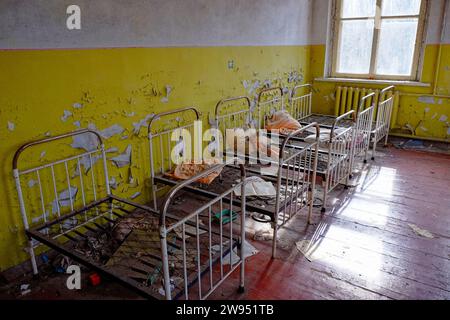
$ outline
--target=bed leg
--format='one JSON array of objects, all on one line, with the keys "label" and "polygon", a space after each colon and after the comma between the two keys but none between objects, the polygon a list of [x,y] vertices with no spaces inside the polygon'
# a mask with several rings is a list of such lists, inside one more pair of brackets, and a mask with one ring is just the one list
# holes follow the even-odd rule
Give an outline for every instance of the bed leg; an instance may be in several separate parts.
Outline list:
[{"label": "bed leg", "polygon": [[385,137],[385,141],[384,146],[385,148],[389,146],[388,145],[389,132],[387,132]]},{"label": "bed leg", "polygon": [[325,181],[326,185],[325,186],[323,198],[323,202],[321,210],[321,213],[325,213],[326,211],[326,205],[328,190],[328,181]]},{"label": "bed leg", "polygon": [[169,272],[168,253],[167,245],[167,241],[166,237],[161,236],[161,240],[162,261],[163,271],[164,287],[165,295],[167,300],[171,300],[170,276]]},{"label": "bed leg", "polygon": [[371,160],[374,161],[375,159],[376,151],[377,141],[377,137],[375,137],[375,138],[372,150],[372,156]]},{"label": "bed leg", "polygon": [[276,214],[276,220],[273,224],[274,231],[273,232],[273,238],[272,255],[272,259],[274,259],[276,258],[277,242],[278,224],[278,221],[277,216]]},{"label": "bed leg", "polygon": [[30,238],[29,243],[29,252],[31,260],[32,269],[34,277],[38,275],[38,271],[36,259],[34,250],[32,241]]},{"label": "bed leg", "polygon": [[314,200],[314,196],[313,189],[310,189],[309,192],[309,200],[308,217],[308,223],[309,225],[313,224],[312,218],[313,210]]},{"label": "bed leg", "polygon": [[241,236],[240,234],[241,240],[240,257],[241,261],[240,270],[240,284],[238,289],[238,293],[243,293],[244,291],[245,279],[245,255],[246,233],[246,207],[245,186],[245,180],[241,186],[241,193],[242,197],[241,202]]}]

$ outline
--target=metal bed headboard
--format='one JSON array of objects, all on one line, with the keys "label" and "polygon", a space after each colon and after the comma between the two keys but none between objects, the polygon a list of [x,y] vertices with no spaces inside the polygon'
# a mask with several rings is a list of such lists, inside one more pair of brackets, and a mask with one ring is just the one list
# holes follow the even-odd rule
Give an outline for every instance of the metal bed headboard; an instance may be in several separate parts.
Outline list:
[{"label": "metal bed headboard", "polygon": [[[227,128],[243,128],[251,126],[251,103],[250,99],[246,96],[241,96],[220,100],[216,105],[214,114],[217,127],[223,134]],[[241,108],[238,110],[233,110],[233,102],[245,102],[245,108]]]},{"label": "metal bed headboard", "polygon": [[[291,106],[290,111],[291,115],[297,120],[305,118],[312,114],[312,100],[313,88],[311,84],[305,84],[301,85],[298,85],[293,88],[291,92],[290,99]],[[309,88],[309,93],[300,96],[296,96],[298,91],[304,88]]]},{"label": "metal bed headboard", "polygon": [[[244,166],[240,165],[241,176],[239,182],[230,189],[219,195],[193,212],[170,225],[167,225],[166,217],[170,212],[170,205],[177,194],[187,186],[202,178],[216,171],[221,171],[224,167],[233,163],[237,159],[232,159],[228,162],[216,165],[187,180],[180,182],[170,190],[163,201],[159,224],[160,228],[161,245],[163,266],[164,288],[166,299],[171,300],[171,279],[169,263],[167,236],[177,228],[181,228],[182,232],[181,238],[182,242],[183,260],[183,269],[184,291],[185,298],[189,299],[189,289],[187,276],[186,257],[186,226],[189,221],[195,224],[197,245],[196,251],[197,255],[197,273],[198,295],[201,300],[205,299],[219,286],[240,266],[240,290],[244,291],[245,265],[245,221],[246,217],[245,186],[245,177],[246,175]],[[220,219],[220,227],[219,231],[220,241],[220,255],[219,259],[220,269],[220,278],[214,281],[213,277],[212,246],[211,224],[213,207],[219,207],[221,213],[224,206],[224,199],[229,198],[229,208],[231,213],[233,210],[233,193],[236,188],[240,188],[241,195],[240,208],[241,209],[240,218],[239,235],[240,247],[239,262],[233,263],[232,253],[233,245],[233,219],[230,219],[229,226],[229,239],[230,255],[229,268],[225,270],[224,265],[223,249],[225,245],[223,241],[224,233],[222,219]],[[209,257],[207,270],[209,281],[209,285],[205,293],[203,291],[201,266],[200,263],[200,250],[199,237],[200,223],[199,218],[200,214],[207,211],[208,221],[208,236],[209,240],[208,253]]]},{"label": "metal bed headboard", "polygon": [[[256,122],[259,129],[265,128],[266,122],[266,118],[270,116],[274,111],[279,111],[284,110],[284,93],[283,88],[279,87],[275,87],[271,88],[266,88],[261,91],[258,95],[256,109],[256,113],[255,117],[258,117]],[[269,96],[270,98],[263,101],[263,98]],[[252,113],[255,114],[255,112]]]},{"label": "metal bed headboard", "polygon": [[[69,133],[34,141],[23,145],[15,152],[12,163],[13,172],[23,224],[26,232],[30,229],[30,225],[35,224],[41,220],[46,224],[53,220],[58,220],[66,214],[82,208],[88,207],[106,200],[111,196],[105,149],[101,136],[97,132],[87,129],[83,129]],[[93,135],[97,141],[97,149],[83,152],[77,155],[57,160],[23,170],[19,170],[19,162],[21,154],[29,148],[80,135]],[[38,273],[34,249],[39,246],[29,238],[29,251],[34,274]],[[96,163],[101,159],[101,171],[103,171],[103,187],[100,178],[95,177],[97,173]],[[64,235],[66,229],[59,223],[60,232],[56,237]],[[24,191],[22,185],[25,178],[28,178],[28,188]],[[78,191],[81,191],[81,200],[77,200]],[[106,191],[102,197],[102,190]],[[37,218],[36,213],[41,213]],[[73,175],[69,173],[74,170]],[[61,199],[63,193],[65,198]]]},{"label": "metal bed headboard", "polygon": [[[193,159],[194,150],[193,149],[196,145],[194,140],[196,136],[195,132],[195,121],[200,120],[200,112],[194,107],[187,107],[159,113],[155,115],[150,119],[148,127],[149,155],[150,170],[154,207],[156,211],[157,188],[155,187],[154,178],[156,174],[163,174],[169,171],[174,167],[173,156],[175,159],[175,164],[181,162],[186,157]],[[164,118],[169,119],[169,128],[160,127],[155,129],[156,124]],[[187,115],[192,114],[195,116],[194,121],[189,121]],[[199,137],[199,145],[202,146],[202,137]],[[176,142],[172,140],[174,136],[179,138]],[[178,118],[172,119],[171,117],[178,114]],[[186,138],[191,140],[186,142]]]}]

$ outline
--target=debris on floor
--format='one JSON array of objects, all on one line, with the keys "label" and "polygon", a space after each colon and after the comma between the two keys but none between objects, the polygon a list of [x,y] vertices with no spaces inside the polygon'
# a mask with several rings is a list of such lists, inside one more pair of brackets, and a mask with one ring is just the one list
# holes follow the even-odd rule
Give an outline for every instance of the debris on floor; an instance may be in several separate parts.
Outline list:
[{"label": "debris on floor", "polygon": [[253,240],[258,241],[271,241],[273,238],[273,232],[274,231],[266,229],[268,230],[259,230],[255,231],[253,238]]},{"label": "debris on floor", "polygon": [[433,234],[429,231],[421,228],[416,225],[412,224],[408,224],[409,227],[418,235],[422,237],[429,238],[429,239],[433,239],[435,238]]},{"label": "debris on floor", "polygon": [[398,149],[409,150],[422,151],[433,152],[437,153],[450,154],[450,147],[448,143],[428,141],[416,139],[408,139],[410,140],[391,138],[390,140],[394,147]]},{"label": "debris on floor", "polygon": [[[232,254],[231,259],[233,265],[239,262],[240,261],[240,257],[238,254],[238,247],[236,247],[232,252],[223,257],[223,261],[224,265],[229,265],[230,263],[230,254]],[[259,250],[257,249],[252,245],[248,242],[246,240],[244,249],[245,251],[245,258],[246,258],[250,257],[259,253]],[[212,250],[218,252],[216,251],[220,251],[220,245],[216,245],[211,247]],[[228,241],[223,244],[224,248],[227,245]]]},{"label": "debris on floor", "polygon": [[31,291],[30,284],[22,284],[20,287],[21,295],[23,296],[28,294],[32,292]]},{"label": "debris on floor", "polygon": [[[261,178],[256,176],[246,178],[245,193],[247,197],[250,196],[272,197],[276,197],[276,192],[275,188],[271,182],[267,182]],[[240,197],[241,193],[241,188],[235,188],[234,191],[236,196]]]},{"label": "debris on floor", "polygon": [[307,260],[311,262],[322,259],[330,254],[323,250],[317,250],[319,249],[317,244],[310,240],[301,240],[296,243],[297,250],[303,254]]}]

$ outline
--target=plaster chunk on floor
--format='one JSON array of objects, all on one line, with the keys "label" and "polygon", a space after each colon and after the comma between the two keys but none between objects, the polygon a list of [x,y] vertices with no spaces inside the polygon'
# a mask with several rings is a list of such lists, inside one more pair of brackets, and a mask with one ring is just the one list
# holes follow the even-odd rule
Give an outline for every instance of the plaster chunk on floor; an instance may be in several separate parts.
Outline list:
[{"label": "plaster chunk on floor", "polygon": [[408,224],[409,227],[418,235],[425,238],[433,239],[435,238],[433,234],[429,231],[421,228],[416,225],[412,224]]}]

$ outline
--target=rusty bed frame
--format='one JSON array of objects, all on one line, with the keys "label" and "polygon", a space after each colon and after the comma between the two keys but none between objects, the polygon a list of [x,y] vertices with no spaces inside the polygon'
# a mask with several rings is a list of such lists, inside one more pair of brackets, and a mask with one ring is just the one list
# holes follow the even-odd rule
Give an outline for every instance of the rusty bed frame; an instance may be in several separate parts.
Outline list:
[{"label": "rusty bed frame", "polygon": [[[301,208],[309,207],[308,220],[311,222],[315,185],[317,141],[311,143],[300,149],[291,149],[290,155],[284,152],[289,141],[296,135],[309,128],[316,128],[314,124],[302,129],[288,137],[282,145],[280,155],[284,155],[269,165],[275,165],[277,172],[274,176],[265,176],[261,174],[262,164],[248,165],[248,157],[234,153],[230,156],[240,158],[240,164],[246,164],[246,171],[248,176],[257,176],[273,183],[277,191],[276,199],[271,203],[252,197],[246,197],[246,211],[260,213],[269,217],[274,227],[274,237],[272,254],[275,258],[276,253],[278,228],[284,226]],[[217,103],[214,116],[216,129],[227,129],[247,126],[250,113],[250,100],[247,96],[221,100]],[[239,167],[235,166],[229,166],[210,185],[206,186],[200,184],[188,186],[189,190],[201,195],[213,198],[234,183]],[[166,171],[170,170],[169,165],[157,165],[154,158],[150,157],[153,189],[159,191],[158,185],[169,186],[176,184],[176,180],[166,176]],[[163,137],[152,129],[154,121],[149,123],[149,142],[152,149],[157,149],[161,141],[167,140],[167,137]],[[154,119],[173,116],[180,112],[185,113],[189,112],[195,114],[195,119],[199,119],[199,113],[193,107],[155,115]],[[222,115],[224,104],[230,104],[243,102],[245,107],[238,110],[228,110]],[[193,125],[181,125],[170,130],[161,131],[165,135],[172,134],[181,128],[186,129]],[[303,161],[308,164],[307,169],[298,169],[295,164]],[[215,140],[218,146],[223,136],[219,137],[216,130]],[[217,157],[227,157],[231,154],[217,152]],[[224,201],[233,200],[225,197]],[[239,199],[234,200],[240,204]],[[319,133],[317,128],[317,138]]]},{"label": "rusty bed frame", "polygon": [[[326,212],[327,208],[327,199],[331,191],[341,184],[348,188],[349,181],[352,177],[353,167],[355,156],[361,153],[368,144],[370,134],[368,129],[364,141],[357,141],[356,136],[357,132],[361,132],[360,125],[367,124],[362,120],[370,116],[373,108],[368,108],[362,112],[362,114],[357,122],[354,111],[351,111],[339,117],[334,117],[331,126],[325,126],[320,122],[316,122],[321,129],[325,129],[330,131],[329,137],[324,141],[319,143],[320,148],[318,154],[319,159],[317,173],[323,180],[323,195],[321,212]],[[285,110],[284,105],[284,90],[280,87],[262,89],[258,96],[256,106],[257,110],[253,114],[265,119],[256,121],[261,124],[265,124],[268,118],[276,111]],[[310,113],[311,109],[311,104],[312,90],[309,93],[290,101],[290,113],[297,119],[302,112]],[[305,130],[302,135],[298,135],[288,147],[295,148],[301,147],[305,143],[304,140],[308,135]],[[305,87],[311,88],[310,84],[296,86],[292,91],[291,96],[298,90]],[[303,126],[307,126],[311,123],[299,121]],[[285,139],[285,135],[277,133],[281,139]],[[362,104],[372,96],[368,96],[360,103]],[[317,120],[322,120],[317,114]]]},{"label": "rusty bed frame", "polygon": [[[165,299],[192,298],[205,299],[231,275],[236,269],[240,267],[240,290],[244,289],[245,195],[245,168],[241,166],[240,181],[231,188],[213,198],[206,197],[196,201],[193,212],[186,213],[175,204],[175,199],[180,197],[195,201],[187,187],[211,172],[226,167],[231,163],[220,164],[185,181],[176,183],[163,199],[162,209],[158,211],[151,207],[118,197],[111,193],[105,149],[101,136],[95,131],[84,129],[27,143],[17,150],[13,159],[13,171],[23,223],[28,242],[28,248],[34,275],[39,274],[35,250],[44,245],[117,282],[146,298]],[[20,170],[19,165],[20,156],[27,149],[82,135],[92,137],[97,141],[97,147],[71,156]],[[234,210],[240,209],[240,222],[230,223],[228,227],[212,225],[212,213],[224,207]],[[242,200],[238,205],[232,201],[225,204],[223,200],[237,188],[241,188]],[[60,184],[67,184],[68,195],[61,199]],[[34,187],[23,188],[26,179],[36,179]],[[239,249],[239,261],[232,261],[232,251]],[[228,253],[230,257],[228,265],[224,259]],[[41,214],[39,221],[34,218],[37,214]],[[48,200],[53,197],[53,201],[48,206]]]}]

